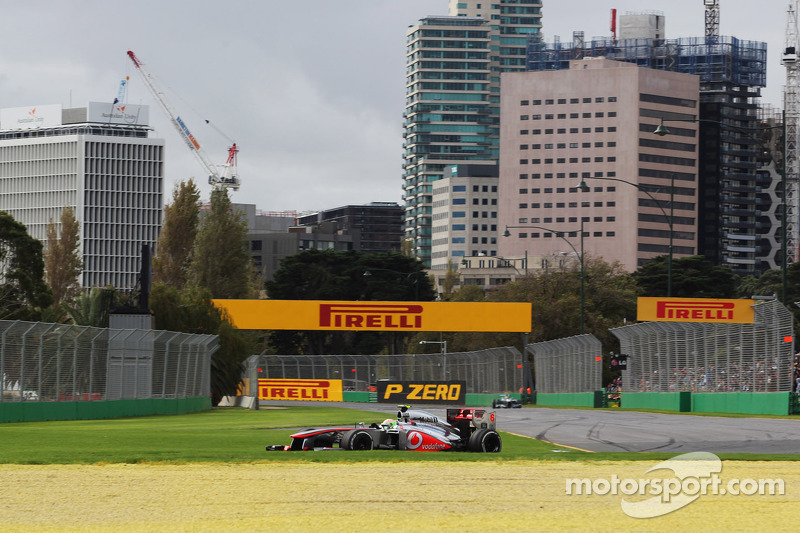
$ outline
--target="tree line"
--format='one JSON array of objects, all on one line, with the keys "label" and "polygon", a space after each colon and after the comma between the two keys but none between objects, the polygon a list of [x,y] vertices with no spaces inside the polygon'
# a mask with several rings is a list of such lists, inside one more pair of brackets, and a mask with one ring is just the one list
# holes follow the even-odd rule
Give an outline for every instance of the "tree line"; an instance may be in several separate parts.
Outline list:
[{"label": "tree line", "polygon": [[[164,220],[153,260],[153,288],[148,302],[158,330],[220,335],[220,349],[212,359],[212,393],[215,404],[222,396],[235,393],[242,371],[242,361],[252,353],[299,354],[385,354],[416,353],[433,348],[419,345],[420,340],[448,340],[448,351],[468,351],[501,346],[521,346],[522,335],[505,333],[429,333],[293,331],[243,331],[235,329],[223,312],[212,305],[211,299],[268,298],[292,300],[399,301],[470,301],[531,302],[533,315],[528,342],[538,342],[578,335],[581,321],[581,273],[577,263],[563,270],[533,271],[493,290],[460,282],[458,270],[452,267],[445,273],[441,294],[436,294],[434,281],[418,260],[407,253],[372,253],[310,250],[285,258],[268,283],[254,267],[250,258],[247,225],[242,213],[234,210],[226,189],[213,190],[207,210],[201,217],[200,194],[192,179],[174,185],[172,202],[165,207]],[[25,227],[8,214],[0,211],[0,319],[58,322],[107,327],[109,309],[127,304],[133,296],[103,286],[82,291],[78,280],[81,273],[79,224],[70,208],[64,209],[58,225],[51,220],[47,228],[47,246],[29,236]],[[598,337],[609,350],[619,346],[608,330],[635,320],[638,296],[666,296],[668,279],[667,256],[658,257],[629,274],[622,267],[588,255],[584,259],[583,330]],[[769,271],[760,276],[739,277],[697,255],[672,260],[672,297],[744,298],[782,294],[783,282],[781,271]],[[792,263],[787,270],[787,305],[798,320],[800,309],[792,303],[800,300],[800,263]]]},{"label": "tree line", "polygon": [[[226,189],[217,189],[212,192],[208,212],[201,217],[200,193],[192,179],[175,185],[172,203],[165,208],[164,220],[153,260],[153,285],[148,304],[158,330],[219,335],[220,348],[212,358],[212,401],[216,404],[223,395],[235,394],[242,374],[242,361],[252,353],[254,337],[247,332],[236,330],[224,314],[212,304],[212,298],[255,298],[258,281],[254,277],[250,262],[246,222],[241,214],[233,210]],[[79,279],[83,268],[80,253],[80,227],[72,209],[64,208],[58,225],[51,219],[46,230],[46,247],[27,233],[27,228],[6,212],[0,212],[0,319],[53,322],[108,328],[109,312],[136,303],[137,295],[119,291],[112,287],[92,287],[85,291],[81,290]]]}]

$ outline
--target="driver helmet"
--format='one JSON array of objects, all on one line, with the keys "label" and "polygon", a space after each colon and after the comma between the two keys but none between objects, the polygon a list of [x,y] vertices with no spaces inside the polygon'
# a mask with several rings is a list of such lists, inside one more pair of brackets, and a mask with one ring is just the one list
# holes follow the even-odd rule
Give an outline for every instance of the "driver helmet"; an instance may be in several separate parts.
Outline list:
[{"label": "driver helmet", "polygon": [[381,426],[386,428],[387,429],[392,429],[396,427],[398,423],[397,420],[393,419],[385,419],[381,424]]}]

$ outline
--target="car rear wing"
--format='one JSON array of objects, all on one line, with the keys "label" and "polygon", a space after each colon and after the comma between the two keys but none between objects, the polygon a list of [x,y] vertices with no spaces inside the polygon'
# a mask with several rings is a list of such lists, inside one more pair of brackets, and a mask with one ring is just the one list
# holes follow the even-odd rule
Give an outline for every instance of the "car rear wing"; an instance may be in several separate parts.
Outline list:
[{"label": "car rear wing", "polygon": [[463,408],[461,409],[447,409],[447,422],[456,427],[463,425],[465,421],[477,429],[485,428],[495,430],[496,428],[496,415],[494,411],[489,411],[485,409],[477,409]]}]

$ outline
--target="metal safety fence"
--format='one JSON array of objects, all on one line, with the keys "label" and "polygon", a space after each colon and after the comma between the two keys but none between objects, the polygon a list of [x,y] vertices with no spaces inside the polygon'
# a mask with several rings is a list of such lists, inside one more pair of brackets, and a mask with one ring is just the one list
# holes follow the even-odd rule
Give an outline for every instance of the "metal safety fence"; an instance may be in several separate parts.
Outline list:
[{"label": "metal safety fence", "polygon": [[210,393],[210,359],[218,347],[218,336],[150,330],[123,330],[38,322],[0,321],[0,402],[59,401],[88,401],[155,398],[164,399],[208,397]]},{"label": "metal safety fence", "polygon": [[533,354],[536,389],[537,393],[574,393],[591,392],[600,390],[602,378],[602,344],[597,338],[590,334],[582,335],[531,344],[526,349]]},{"label": "metal safety fence", "polygon": [[622,353],[627,355],[627,370],[622,372],[622,390],[626,392],[785,392],[793,390],[793,321],[791,312],[777,300],[756,302],[754,307],[755,319],[753,324],[649,322],[625,326],[610,330],[620,340]]},{"label": "metal safety fence", "polygon": [[522,355],[515,347],[502,347],[476,351],[430,354],[374,355],[254,355],[247,359],[246,374],[253,381],[259,378],[282,379],[341,379],[345,391],[370,391],[379,380],[415,381],[466,381],[466,393],[493,393],[519,390],[523,381]]}]

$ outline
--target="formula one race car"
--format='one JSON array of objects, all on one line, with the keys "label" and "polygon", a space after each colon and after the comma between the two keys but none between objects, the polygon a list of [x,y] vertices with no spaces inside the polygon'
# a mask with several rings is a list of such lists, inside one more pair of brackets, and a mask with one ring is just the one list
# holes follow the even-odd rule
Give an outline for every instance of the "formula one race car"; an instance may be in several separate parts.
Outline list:
[{"label": "formula one race car", "polygon": [[502,394],[499,399],[492,400],[492,408],[522,408],[522,403],[519,399],[514,398],[507,394]]},{"label": "formula one race car", "polygon": [[364,450],[383,449],[390,450],[500,452],[502,447],[501,437],[496,430],[495,413],[480,409],[460,408],[447,410],[446,422],[428,412],[417,410],[410,410],[410,406],[400,405],[396,419],[388,419],[380,424],[374,423],[367,427],[362,423],[349,427],[343,427],[308,429],[291,435],[292,440],[289,446],[266,446],[267,451],[281,450],[286,451],[317,450]]}]

